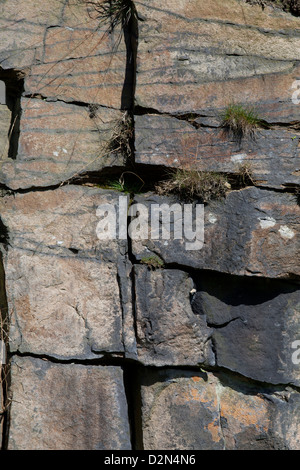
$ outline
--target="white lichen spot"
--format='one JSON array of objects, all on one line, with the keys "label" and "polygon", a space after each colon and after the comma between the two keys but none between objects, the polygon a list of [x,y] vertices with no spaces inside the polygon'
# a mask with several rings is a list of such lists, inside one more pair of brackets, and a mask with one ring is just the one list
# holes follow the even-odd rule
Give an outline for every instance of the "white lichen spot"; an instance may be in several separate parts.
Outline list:
[{"label": "white lichen spot", "polygon": [[63,243],[63,241],[57,241],[57,245],[62,245]]},{"label": "white lichen spot", "polygon": [[231,161],[234,163],[242,163],[245,158],[247,158],[247,154],[243,153],[238,154],[234,155],[231,157]]},{"label": "white lichen spot", "polygon": [[168,246],[168,241],[165,241],[164,244],[164,246]]},{"label": "white lichen spot", "polygon": [[53,153],[54,156],[58,157],[59,156],[59,152],[55,151]]},{"label": "white lichen spot", "polygon": [[282,238],[287,239],[291,239],[295,236],[295,232],[287,226],[285,225],[284,225],[280,227],[279,232]]},{"label": "white lichen spot", "polygon": [[64,148],[63,147],[63,152],[66,154],[69,152]]},{"label": "white lichen spot", "polygon": [[276,220],[274,218],[270,217],[266,217],[264,218],[259,218],[260,223],[260,227],[263,229],[270,228],[274,227],[276,223]]},{"label": "white lichen spot", "polygon": [[211,224],[215,224],[216,223],[218,219],[217,218],[214,214],[210,213],[208,215],[208,220]]}]

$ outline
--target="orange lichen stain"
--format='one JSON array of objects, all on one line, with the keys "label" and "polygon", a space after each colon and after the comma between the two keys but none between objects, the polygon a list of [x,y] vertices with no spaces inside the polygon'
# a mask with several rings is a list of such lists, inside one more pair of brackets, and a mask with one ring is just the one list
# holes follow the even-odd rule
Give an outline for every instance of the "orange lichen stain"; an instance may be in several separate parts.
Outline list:
[{"label": "orange lichen stain", "polygon": [[192,380],[195,382],[200,382],[202,379],[199,377],[195,376],[191,378],[193,379]]},{"label": "orange lichen stain", "polygon": [[244,403],[235,401],[235,405],[230,399],[227,401],[222,401],[221,408],[221,416],[229,420],[235,420],[239,425],[248,427],[249,426],[255,426],[257,429],[267,431],[269,426],[269,419],[266,407],[263,402],[256,401],[256,403]]},{"label": "orange lichen stain", "polygon": [[210,423],[206,426],[205,427],[210,433],[214,442],[218,442],[221,440],[220,429],[219,424],[217,420],[214,420],[214,421]]}]

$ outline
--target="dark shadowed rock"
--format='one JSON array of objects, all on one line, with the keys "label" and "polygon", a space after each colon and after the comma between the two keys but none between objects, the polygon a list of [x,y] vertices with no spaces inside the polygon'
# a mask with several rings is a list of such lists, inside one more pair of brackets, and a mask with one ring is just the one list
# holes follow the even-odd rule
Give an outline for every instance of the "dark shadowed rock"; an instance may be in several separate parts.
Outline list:
[{"label": "dark shadowed rock", "polygon": [[267,130],[257,129],[252,137],[248,136],[240,140],[221,128],[222,118],[217,121],[214,127],[203,127],[197,125],[197,118],[193,123],[165,115],[151,115],[136,116],[135,120],[136,150],[136,162],[148,165],[161,165],[168,167],[227,173],[240,174],[243,168],[247,168],[254,182],[262,186],[281,188],[291,185],[299,185],[299,142],[300,134],[298,130],[277,128]]},{"label": "dark shadowed rock", "polygon": [[300,382],[299,364],[293,364],[293,343],[300,340],[299,332],[300,294],[299,286],[275,280],[259,279],[249,279],[207,273],[199,277],[198,292],[194,295],[192,305],[194,312],[204,315],[209,326],[214,328],[213,339],[217,365],[230,369],[253,379],[269,383],[292,383],[299,386]]},{"label": "dark shadowed rock", "polygon": [[[202,249],[187,250],[187,239],[169,240],[148,240],[133,240],[133,250],[136,257],[140,259],[144,256],[149,256],[149,251],[157,253],[166,264],[170,263],[200,269],[205,269],[241,275],[275,278],[288,278],[295,275],[299,276],[299,245],[298,240],[300,208],[297,204],[296,196],[288,194],[272,192],[252,187],[242,190],[230,192],[224,200],[213,201],[205,206],[204,244]],[[161,197],[150,193],[146,195],[137,196],[136,201],[146,205],[150,214],[152,204],[174,203],[179,202],[172,198]],[[171,226],[171,237],[173,231]]]},{"label": "dark shadowed rock", "polygon": [[147,365],[163,366],[168,365],[197,365],[202,362],[214,366],[214,358],[210,338],[213,331],[207,327],[204,316],[196,314],[192,311],[190,300],[191,296],[190,292],[193,288],[193,282],[189,275],[181,271],[160,269],[153,271],[145,266],[135,266],[136,323],[137,327],[137,344],[138,360]]}]

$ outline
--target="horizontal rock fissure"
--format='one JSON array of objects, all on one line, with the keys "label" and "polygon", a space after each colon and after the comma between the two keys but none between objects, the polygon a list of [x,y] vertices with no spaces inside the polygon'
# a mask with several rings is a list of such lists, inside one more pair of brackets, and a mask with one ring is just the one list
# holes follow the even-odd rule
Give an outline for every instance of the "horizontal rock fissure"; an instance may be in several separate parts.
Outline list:
[{"label": "horizontal rock fissure", "polygon": [[61,98],[47,97],[47,96],[40,93],[28,93],[26,92],[22,94],[23,98],[42,100],[47,102],[52,103],[60,102],[68,105],[72,105],[85,108],[89,111],[91,119],[93,116],[93,109],[90,109],[95,107],[96,109],[100,108],[107,109],[118,110],[119,108],[111,106],[105,105],[99,103],[95,104],[96,103],[90,103],[82,101],[78,101],[70,99],[71,100],[65,100]]}]

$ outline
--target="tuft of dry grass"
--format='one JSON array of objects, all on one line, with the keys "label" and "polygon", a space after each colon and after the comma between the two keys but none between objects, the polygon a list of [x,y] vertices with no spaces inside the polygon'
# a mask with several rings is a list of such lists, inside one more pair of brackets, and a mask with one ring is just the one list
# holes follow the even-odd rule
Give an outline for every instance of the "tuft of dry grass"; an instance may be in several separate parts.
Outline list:
[{"label": "tuft of dry grass", "polygon": [[218,199],[224,197],[228,189],[230,189],[230,185],[227,181],[226,177],[222,174],[218,173],[204,171],[181,169],[177,169],[171,172],[168,179],[161,182],[156,186],[157,193],[161,195],[176,194],[182,199],[187,200],[199,199],[204,203],[206,203],[213,199]]},{"label": "tuft of dry grass", "polygon": [[135,9],[134,4],[132,0],[91,0],[86,2],[87,5],[93,8],[93,10],[97,13],[97,17],[99,20],[99,25],[109,23],[112,30],[120,25],[124,27],[128,25],[131,19],[135,14]]},{"label": "tuft of dry grass", "polygon": [[131,159],[132,153],[131,143],[134,134],[134,130],[133,119],[126,110],[123,114],[122,118],[118,121],[116,123],[113,130],[112,136],[108,145],[109,152],[119,152],[124,156],[124,160],[127,161]]}]

